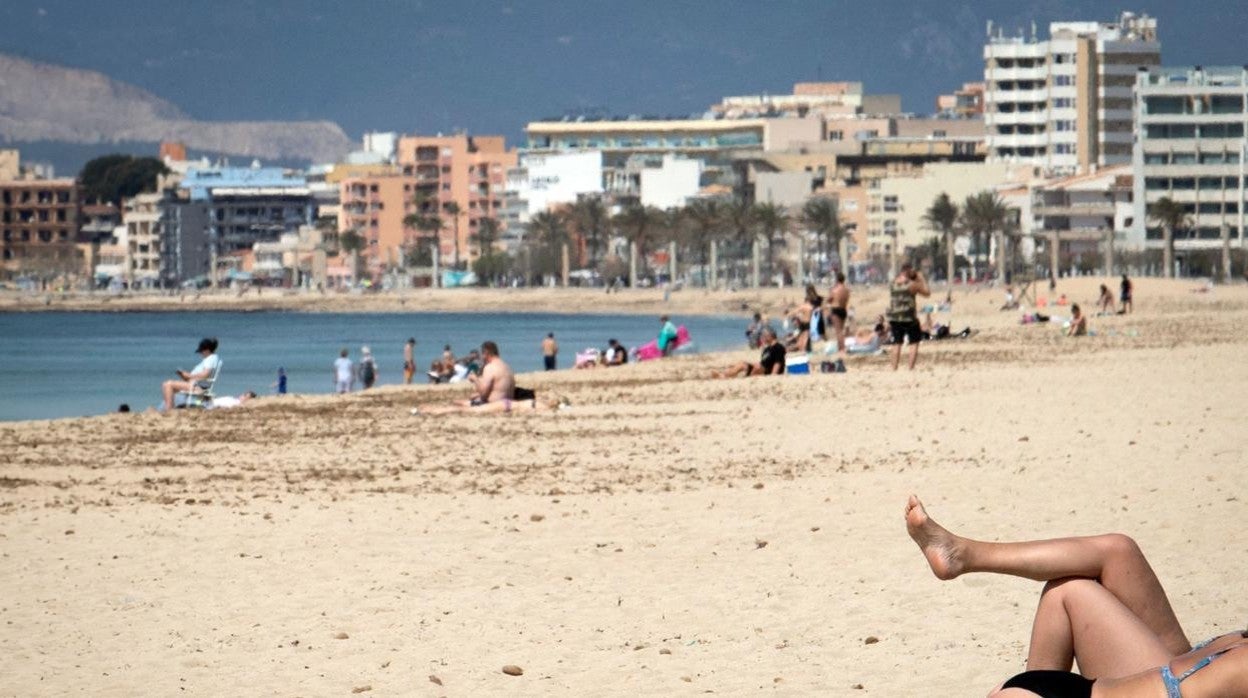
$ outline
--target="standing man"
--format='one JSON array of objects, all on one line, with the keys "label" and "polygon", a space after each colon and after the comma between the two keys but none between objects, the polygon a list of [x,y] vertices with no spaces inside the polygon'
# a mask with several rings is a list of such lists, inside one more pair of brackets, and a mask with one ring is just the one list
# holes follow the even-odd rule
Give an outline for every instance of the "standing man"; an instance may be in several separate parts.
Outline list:
[{"label": "standing man", "polygon": [[355,374],[354,365],[348,357],[348,349],[344,348],[340,352],[339,358],[335,360],[333,364],[334,372],[334,381],[335,391],[340,394],[348,393],[353,389],[355,378]]},{"label": "standing man", "polygon": [[892,282],[890,289],[890,305],[888,313],[893,343],[892,354],[892,366],[895,371],[899,366],[902,342],[908,339],[910,346],[909,368],[913,370],[916,364],[919,346],[922,336],[922,330],[917,317],[917,296],[930,297],[930,291],[926,278],[908,262],[902,266],[899,274]]},{"label": "standing man", "polygon": [[379,376],[379,371],[374,358],[368,346],[362,346],[362,357],[359,366],[359,375],[360,381],[364,390],[371,389]]},{"label": "standing man", "polygon": [[558,346],[553,332],[550,332],[541,342],[543,357],[545,371],[552,371],[556,370]]},{"label": "standing man", "polygon": [[1124,273],[1121,280],[1120,287],[1120,306],[1119,314],[1129,314],[1133,309],[1132,296],[1133,298],[1133,284],[1126,274]]},{"label": "standing man", "polygon": [[850,292],[846,284],[844,273],[836,272],[836,283],[829,293],[828,303],[835,333],[837,350],[839,354],[845,354],[845,333]]},{"label": "standing man", "polygon": [[416,368],[414,357],[414,352],[416,341],[414,338],[409,338],[404,346],[403,355],[403,363],[404,384],[409,386],[412,382]]}]

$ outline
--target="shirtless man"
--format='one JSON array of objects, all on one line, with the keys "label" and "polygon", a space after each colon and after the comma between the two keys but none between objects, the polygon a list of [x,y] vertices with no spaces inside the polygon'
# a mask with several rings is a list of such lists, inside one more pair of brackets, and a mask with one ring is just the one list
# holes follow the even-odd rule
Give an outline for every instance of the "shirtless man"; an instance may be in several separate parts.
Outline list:
[{"label": "shirtless man", "polygon": [[414,337],[408,339],[403,350],[403,363],[404,383],[411,385],[416,369],[414,355],[416,341]]},{"label": "shirtless man", "polygon": [[545,371],[551,371],[556,370],[558,346],[554,333],[551,332],[542,340],[541,345]]},{"label": "shirtless man", "polygon": [[845,275],[839,271],[836,275],[836,283],[830,291],[828,299],[831,316],[836,338],[837,353],[845,354],[845,343],[847,312],[850,295],[848,287],[845,282]]},{"label": "shirtless man", "polygon": [[468,373],[468,380],[474,384],[474,395],[468,400],[455,401],[449,405],[439,405],[418,408],[413,414],[443,414],[470,411],[489,405],[489,411],[511,411],[515,387],[514,374],[511,368],[502,360],[496,343],[492,341],[482,342],[481,350],[483,366],[480,375]]}]

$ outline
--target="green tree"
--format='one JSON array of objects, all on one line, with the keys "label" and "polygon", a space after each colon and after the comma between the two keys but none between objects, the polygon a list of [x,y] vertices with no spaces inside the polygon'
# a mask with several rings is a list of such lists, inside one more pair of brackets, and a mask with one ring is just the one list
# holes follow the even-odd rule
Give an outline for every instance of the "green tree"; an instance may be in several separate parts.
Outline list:
[{"label": "green tree", "polygon": [[1156,201],[1148,206],[1148,217],[1161,225],[1163,237],[1163,275],[1167,278],[1172,278],[1174,274],[1174,237],[1177,230],[1185,229],[1190,226],[1190,219],[1184,206],[1167,196]]},{"label": "green tree", "polygon": [[815,235],[817,252],[821,263],[832,250],[836,250],[838,257],[838,267],[843,273],[847,264],[847,253],[845,247],[846,230],[839,217],[839,203],[835,197],[817,196],[807,200],[803,207],[800,218],[803,224]]},{"label": "green tree", "polygon": [[643,262],[651,248],[658,240],[663,228],[663,213],[654,207],[643,206],[639,204],[634,204],[625,208],[613,217],[612,222],[629,242],[636,246],[638,258]]},{"label": "green tree", "polygon": [[979,273],[978,262],[979,255],[983,254],[986,247],[986,239],[994,235],[999,236],[998,255],[1000,268],[1003,272],[1006,249],[1005,237],[1009,223],[1009,210],[997,194],[990,190],[985,190],[967,197],[961,215],[962,226],[971,233],[975,249],[972,264],[978,278]]},{"label": "green tree", "polygon": [[[724,219],[725,215],[723,203],[717,199],[695,199],[686,206],[683,211],[687,225],[685,229],[688,246],[698,255],[704,275],[707,273],[708,259],[710,245],[721,238],[724,227]],[[709,275],[703,278],[709,279]]]},{"label": "green tree", "polygon": [[754,218],[757,222],[758,230],[764,237],[767,247],[767,262],[768,278],[773,277],[775,273],[774,262],[774,249],[777,243],[782,246],[786,243],[786,236],[792,225],[793,219],[784,207],[768,202],[754,206]]},{"label": "green tree", "polygon": [[557,275],[561,270],[563,245],[568,243],[569,235],[566,221],[562,215],[547,210],[534,215],[527,225],[526,241],[538,272],[544,275]]},{"label": "green tree", "polygon": [[930,229],[942,233],[946,258],[946,283],[952,283],[955,271],[954,245],[955,231],[959,216],[959,211],[957,206],[950,198],[947,193],[941,192],[922,216],[923,223]]},{"label": "green tree", "polygon": [[353,278],[358,283],[362,274],[360,253],[367,246],[367,242],[364,237],[360,235],[357,229],[352,228],[340,234],[338,240],[340,249],[349,255]]},{"label": "green tree", "polygon": [[85,200],[112,203],[120,208],[123,200],[144,192],[156,191],[159,176],[168,174],[169,170],[160,159],[148,157],[137,157],[121,154],[100,156],[86,163],[80,173],[78,180],[82,188]]},{"label": "green tree", "polygon": [[569,214],[572,223],[585,240],[588,253],[588,266],[592,268],[598,265],[607,241],[609,231],[610,215],[600,195],[582,195],[571,207]]},{"label": "green tree", "polygon": [[471,241],[477,248],[477,257],[472,266],[474,272],[477,276],[479,285],[493,285],[495,281],[505,273],[510,264],[510,260],[507,254],[495,249],[500,236],[500,227],[498,221],[493,218],[484,218],[479,221],[476,232],[472,234]]}]

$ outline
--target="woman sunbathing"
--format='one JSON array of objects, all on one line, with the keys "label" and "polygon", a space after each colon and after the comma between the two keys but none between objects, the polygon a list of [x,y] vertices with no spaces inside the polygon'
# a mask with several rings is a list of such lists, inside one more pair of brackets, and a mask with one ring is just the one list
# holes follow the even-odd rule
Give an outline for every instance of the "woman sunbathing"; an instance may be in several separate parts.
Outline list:
[{"label": "woman sunbathing", "polygon": [[[1045,582],[1033,624],[1027,671],[1011,678],[989,694],[996,698],[1161,698],[1224,698],[1248,695],[1248,630],[1216,637],[1192,649],[1160,583],[1135,541],[1120,534],[1011,543],[982,542],[954,535],[929,518],[919,499],[911,495],[905,510],[906,526],[938,579],[947,580],[969,572],[992,572]],[[1078,662],[1080,674],[1070,673],[1073,660]]]}]

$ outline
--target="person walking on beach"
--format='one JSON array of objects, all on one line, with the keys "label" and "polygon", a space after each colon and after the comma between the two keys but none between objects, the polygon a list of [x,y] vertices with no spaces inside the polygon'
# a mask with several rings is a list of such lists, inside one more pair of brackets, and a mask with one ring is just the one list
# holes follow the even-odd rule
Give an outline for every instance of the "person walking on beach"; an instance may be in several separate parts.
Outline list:
[{"label": "person walking on beach", "polygon": [[922,338],[922,331],[917,316],[916,296],[930,297],[930,290],[926,280],[920,271],[916,270],[910,262],[902,266],[899,274],[893,281],[890,288],[890,304],[888,315],[892,336],[892,368],[898,370],[903,340],[908,340],[910,345],[909,369],[913,370],[917,362],[919,344]]},{"label": "person walking on beach", "polygon": [[283,395],[287,394],[287,376],[283,367],[279,367],[277,370],[277,380],[273,387],[275,388],[278,395]]},{"label": "person walking on beach", "polygon": [[361,350],[362,356],[359,366],[359,376],[362,389],[366,390],[372,388],[380,374],[375,360],[369,346],[363,346]]},{"label": "person walking on beach", "polygon": [[174,399],[177,393],[193,393],[204,389],[200,382],[211,378],[219,367],[220,360],[216,353],[218,342],[215,338],[203,338],[195,351],[203,358],[191,371],[177,370],[176,374],[180,379],[165,381],[162,385],[162,395],[164,403],[164,411],[171,411],[174,407]]},{"label": "person walking on beach", "polygon": [[544,368],[547,372],[556,370],[557,364],[557,360],[558,344],[552,331],[542,340],[541,346],[543,355]]},{"label": "person walking on beach", "polygon": [[405,385],[411,385],[416,368],[414,353],[416,342],[415,338],[408,338],[403,350],[403,372]]},{"label": "person walking on beach", "polygon": [[340,350],[339,358],[333,362],[335,391],[340,394],[348,393],[354,388],[355,376],[354,364],[348,357],[348,349],[344,348]]},{"label": "person walking on beach", "polygon": [[1119,314],[1128,314],[1132,312],[1133,308],[1133,283],[1124,272],[1120,284],[1120,306]]},{"label": "person walking on beach", "polygon": [[850,293],[843,273],[837,271],[836,278],[836,283],[830,291],[828,299],[829,309],[836,340],[837,351],[841,354],[845,353],[845,341]]}]

